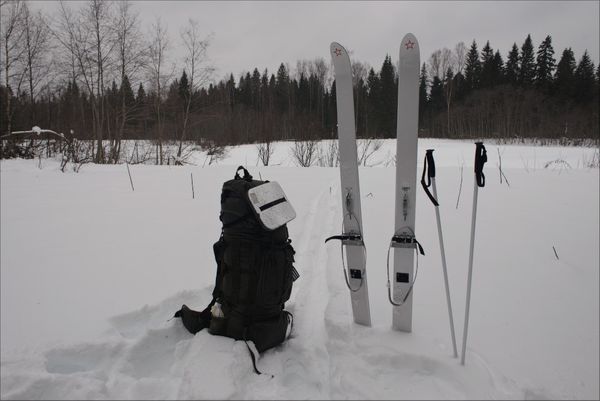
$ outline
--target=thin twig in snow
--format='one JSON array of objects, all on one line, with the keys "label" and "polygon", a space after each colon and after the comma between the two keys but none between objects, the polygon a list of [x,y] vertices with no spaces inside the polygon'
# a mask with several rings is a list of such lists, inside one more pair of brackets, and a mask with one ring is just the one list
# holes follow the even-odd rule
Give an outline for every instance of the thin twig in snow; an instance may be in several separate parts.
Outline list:
[{"label": "thin twig in snow", "polygon": [[509,180],[508,182],[508,180],[503,172],[502,167],[501,154],[499,150],[499,148],[497,148],[499,164],[498,165],[499,169],[500,181],[501,185],[502,183],[503,176],[506,183],[510,188]]},{"label": "thin twig in snow", "polygon": [[463,179],[464,161],[460,168],[460,171],[461,175],[459,189],[456,205],[456,209],[458,209],[460,197],[462,189]]},{"label": "thin twig in snow", "polygon": [[130,164],[126,163],[128,174],[129,176],[132,189],[132,191],[134,191],[134,187],[131,174],[130,172],[129,165]]},{"label": "thin twig in snow", "polygon": [[191,182],[192,196],[193,200],[195,198],[194,189],[193,173],[189,173],[191,174]]}]

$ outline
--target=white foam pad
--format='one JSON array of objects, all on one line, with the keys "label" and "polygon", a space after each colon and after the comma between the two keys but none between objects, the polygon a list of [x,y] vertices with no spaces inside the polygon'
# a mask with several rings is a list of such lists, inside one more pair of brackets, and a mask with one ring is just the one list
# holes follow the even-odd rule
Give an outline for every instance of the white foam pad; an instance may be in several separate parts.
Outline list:
[{"label": "white foam pad", "polygon": [[257,186],[248,190],[248,196],[255,212],[266,229],[273,230],[287,223],[296,217],[296,213],[279,184],[272,181]]}]

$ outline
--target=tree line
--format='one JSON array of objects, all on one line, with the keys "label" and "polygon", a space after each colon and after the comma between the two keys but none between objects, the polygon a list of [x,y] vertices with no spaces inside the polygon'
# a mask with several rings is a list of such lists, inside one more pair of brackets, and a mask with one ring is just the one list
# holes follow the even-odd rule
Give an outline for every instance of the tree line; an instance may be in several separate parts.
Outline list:
[{"label": "tree line", "polygon": [[[125,139],[153,140],[157,165],[165,162],[165,144],[176,145],[176,156],[181,157],[189,143],[226,145],[281,140],[313,140],[336,137],[336,88],[331,64],[323,58],[297,61],[294,69],[283,62],[275,72],[254,68],[235,77],[232,73],[217,82],[208,53],[211,37],[201,37],[198,23],[192,20],[181,28],[179,42],[185,47],[185,58],[174,64],[169,54],[174,45],[160,20],[156,20],[145,35],[132,3],[90,0],[76,10],[61,2],[57,15],[51,18],[39,12],[33,13],[25,1],[2,2],[2,80],[0,84],[2,157],[9,157],[21,137],[11,136],[11,132],[30,129],[34,124],[63,134],[67,141],[92,139],[91,158],[100,163],[118,162],[122,156],[121,141]],[[586,50],[578,61],[571,48],[565,48],[557,62],[550,34],[535,48],[529,34],[520,47],[515,42],[504,59],[499,49],[494,50],[488,40],[480,51],[474,39],[469,49],[462,41],[452,49],[438,49],[423,63],[420,74],[419,135],[449,138],[598,138],[600,65],[596,69]],[[361,61],[352,61],[357,136],[365,138],[395,137],[398,77],[392,58],[387,54],[378,70]]]}]

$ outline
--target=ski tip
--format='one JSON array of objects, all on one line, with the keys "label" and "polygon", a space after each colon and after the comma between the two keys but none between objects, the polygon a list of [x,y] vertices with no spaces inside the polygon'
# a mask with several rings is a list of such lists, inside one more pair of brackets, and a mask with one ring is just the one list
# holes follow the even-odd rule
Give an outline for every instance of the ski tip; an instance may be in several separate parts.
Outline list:
[{"label": "ski tip", "polygon": [[419,45],[417,40],[414,34],[410,33],[407,33],[403,38],[401,43],[400,50],[403,51],[419,50]]},{"label": "ski tip", "polygon": [[347,52],[343,46],[336,42],[332,42],[330,45],[330,51],[331,55],[333,58],[338,57],[343,55],[347,55]]}]

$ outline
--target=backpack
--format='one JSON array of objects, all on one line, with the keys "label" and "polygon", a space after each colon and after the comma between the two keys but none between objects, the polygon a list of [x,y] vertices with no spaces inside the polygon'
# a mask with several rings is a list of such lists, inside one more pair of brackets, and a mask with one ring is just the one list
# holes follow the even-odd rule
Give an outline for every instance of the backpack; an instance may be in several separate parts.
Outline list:
[{"label": "backpack", "polygon": [[[256,187],[269,188],[268,181],[253,180],[246,168],[239,166],[233,179],[225,182],[222,187],[220,219],[222,223],[221,237],[213,246],[217,268],[212,302],[201,312],[193,311],[185,305],[174,315],[181,318],[185,327],[194,334],[206,327],[211,334],[226,336],[239,340],[252,341],[259,353],[285,342],[288,327],[292,329],[293,315],[284,309],[285,303],[290,299],[293,282],[300,276],[293,265],[295,252],[291,244],[285,222],[296,216],[281,191],[278,196],[282,196],[257,207],[260,192],[254,193]],[[291,210],[279,223],[273,224],[272,215],[261,219],[260,213],[278,209],[285,212]],[[258,374],[253,354],[250,350],[255,370]],[[238,174],[241,169],[245,173],[242,178]]]}]

